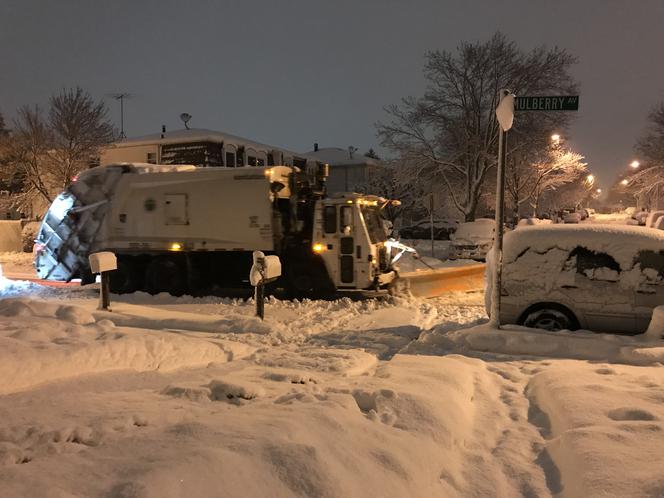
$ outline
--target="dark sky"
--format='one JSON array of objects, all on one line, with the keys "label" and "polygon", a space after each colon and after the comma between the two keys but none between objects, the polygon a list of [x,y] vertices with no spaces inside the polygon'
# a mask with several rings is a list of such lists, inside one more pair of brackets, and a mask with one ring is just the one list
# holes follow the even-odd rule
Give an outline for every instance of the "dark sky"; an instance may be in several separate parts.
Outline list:
[{"label": "dark sky", "polygon": [[[580,58],[574,72],[581,84],[580,111],[569,138],[577,151],[584,154],[603,187],[632,159],[635,139],[642,132],[649,109],[664,97],[664,0],[564,0],[482,1],[310,0],[172,1],[2,0],[0,7],[0,112],[11,119],[20,104],[46,103],[49,95],[64,87],[80,85],[99,99],[112,92],[125,91],[136,95],[125,107],[125,128],[129,137],[159,131],[162,123],[169,129],[182,128],[178,116],[182,111],[194,115],[190,126],[215,129],[305,152],[317,141],[322,146],[358,146],[362,152],[377,145],[374,123],[384,117],[383,107],[407,95],[418,95],[424,90],[423,55],[427,49],[453,49],[460,40],[486,40],[498,29],[526,50],[541,44],[562,46]],[[113,118],[119,125],[119,107],[109,98]]]}]

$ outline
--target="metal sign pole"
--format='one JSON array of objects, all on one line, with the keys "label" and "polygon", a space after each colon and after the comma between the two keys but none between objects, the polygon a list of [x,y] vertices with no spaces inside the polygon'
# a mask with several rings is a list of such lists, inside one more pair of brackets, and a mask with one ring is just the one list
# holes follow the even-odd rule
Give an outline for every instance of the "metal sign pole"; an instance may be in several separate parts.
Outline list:
[{"label": "metal sign pole", "polygon": [[507,132],[512,126],[514,115],[514,96],[509,90],[501,90],[499,104],[496,111],[496,115],[499,123],[499,134],[498,153],[495,222],[495,237],[493,249],[493,263],[491,309],[490,324],[496,328],[500,328],[500,308],[503,247],[504,217],[505,177],[506,148]]},{"label": "metal sign pole", "polygon": [[499,143],[497,173],[497,185],[496,202],[495,225],[495,238],[493,254],[493,278],[491,316],[491,322],[494,327],[500,327],[500,322],[499,318],[500,310],[501,289],[503,237],[504,227],[504,211],[505,177],[506,144],[507,132],[501,128],[499,132]]}]

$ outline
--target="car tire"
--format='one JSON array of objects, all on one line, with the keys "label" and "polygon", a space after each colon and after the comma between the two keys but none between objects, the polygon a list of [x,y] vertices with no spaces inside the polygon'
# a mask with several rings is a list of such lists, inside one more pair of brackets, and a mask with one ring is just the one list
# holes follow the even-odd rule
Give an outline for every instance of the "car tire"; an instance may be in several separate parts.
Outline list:
[{"label": "car tire", "polygon": [[550,305],[530,310],[525,312],[519,324],[527,327],[543,329],[549,331],[572,330],[578,329],[578,321],[572,312],[561,306]]}]

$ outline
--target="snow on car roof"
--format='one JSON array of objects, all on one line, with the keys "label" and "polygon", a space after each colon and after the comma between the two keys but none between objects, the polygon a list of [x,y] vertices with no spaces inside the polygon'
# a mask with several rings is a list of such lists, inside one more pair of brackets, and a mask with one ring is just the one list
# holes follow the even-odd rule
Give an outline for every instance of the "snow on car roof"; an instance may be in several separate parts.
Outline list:
[{"label": "snow on car roof", "polygon": [[611,255],[623,268],[632,267],[635,249],[641,250],[664,251],[664,231],[644,227],[616,225],[542,225],[521,227],[505,234],[503,259],[507,263],[515,261],[527,248],[543,254],[554,247],[568,251],[580,246],[594,252],[603,252]]}]

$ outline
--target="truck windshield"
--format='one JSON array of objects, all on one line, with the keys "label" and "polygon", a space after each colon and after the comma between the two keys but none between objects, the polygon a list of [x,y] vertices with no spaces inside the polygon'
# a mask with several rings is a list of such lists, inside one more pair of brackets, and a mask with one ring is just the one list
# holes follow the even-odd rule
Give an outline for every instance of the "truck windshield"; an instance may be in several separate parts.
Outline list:
[{"label": "truck windshield", "polygon": [[386,241],[386,234],[378,207],[370,206],[360,205],[360,209],[369,235],[371,243],[376,243]]}]

